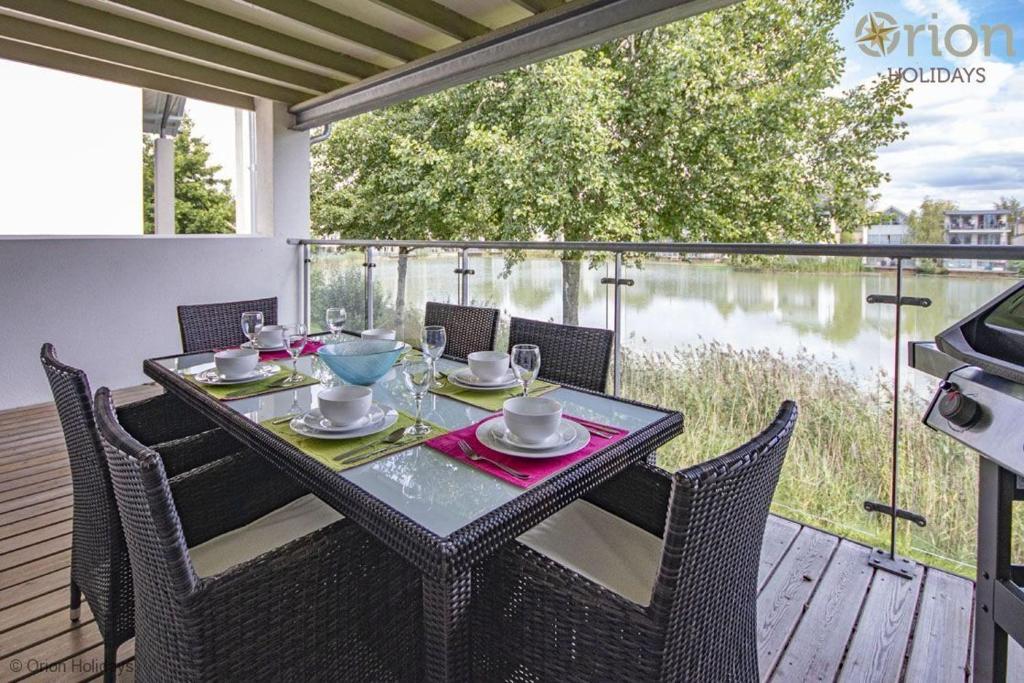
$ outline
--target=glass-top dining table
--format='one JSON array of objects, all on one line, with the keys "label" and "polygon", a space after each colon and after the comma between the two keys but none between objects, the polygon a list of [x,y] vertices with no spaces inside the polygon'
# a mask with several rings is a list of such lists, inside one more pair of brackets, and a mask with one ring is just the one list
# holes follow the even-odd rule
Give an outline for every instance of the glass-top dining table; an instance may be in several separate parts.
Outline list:
[{"label": "glass-top dining table", "polygon": [[[212,353],[195,353],[145,360],[144,372],[170,392],[187,402],[423,572],[424,668],[429,680],[469,680],[471,656],[467,628],[473,566],[497,552],[501,546],[631,465],[639,462],[682,431],[684,417],[677,412],[563,386],[545,395],[562,403],[566,414],[628,430],[630,434],[525,490],[422,444],[341,472],[332,471],[259,423],[288,415],[297,405],[304,410],[317,407],[317,396],[326,386],[318,384],[232,401],[217,400],[186,378],[187,370],[213,362]],[[430,393],[423,400],[423,419],[450,430],[475,424],[492,413],[451,398]],[[375,401],[412,415],[416,407],[397,366],[372,386]],[[316,376],[313,357],[305,356],[298,360],[298,371]],[[464,364],[442,358],[437,367],[444,373]]]}]

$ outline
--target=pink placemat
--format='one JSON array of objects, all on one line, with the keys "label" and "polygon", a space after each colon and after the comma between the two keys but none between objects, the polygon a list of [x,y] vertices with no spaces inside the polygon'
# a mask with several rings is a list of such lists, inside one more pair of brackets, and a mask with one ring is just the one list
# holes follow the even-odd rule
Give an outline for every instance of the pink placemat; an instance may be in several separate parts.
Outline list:
[{"label": "pink placemat", "polygon": [[[290,358],[288,351],[285,348],[280,350],[260,352],[260,361],[279,360],[285,360]],[[324,342],[317,340],[308,340],[301,354],[302,356],[314,354],[320,347],[324,345]],[[238,347],[229,347],[232,348],[240,348]]]},{"label": "pink placemat", "polygon": [[[500,417],[500,413],[464,428],[430,439],[424,442],[429,446],[451,457],[517,486],[527,488],[568,467],[628,435],[629,431],[566,415],[564,417],[584,425],[615,432],[614,436],[607,438],[592,433],[590,442],[578,452],[556,458],[544,459],[523,458],[506,455],[495,451],[482,444],[475,435],[477,428],[484,422]],[[479,454],[493,459],[528,475],[528,479],[521,479],[511,476],[492,464],[482,461],[472,462],[462,453],[458,446],[459,440],[464,440]]]}]

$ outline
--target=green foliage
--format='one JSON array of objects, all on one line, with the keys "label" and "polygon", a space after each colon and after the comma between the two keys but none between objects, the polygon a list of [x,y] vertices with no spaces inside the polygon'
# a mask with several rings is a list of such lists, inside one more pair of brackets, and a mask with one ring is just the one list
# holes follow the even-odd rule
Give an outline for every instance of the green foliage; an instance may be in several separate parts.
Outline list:
[{"label": "green foliage", "polygon": [[945,229],[945,212],[957,210],[957,206],[953,201],[925,198],[919,210],[912,211],[908,220],[910,237],[912,242],[926,244],[946,244]]},{"label": "green foliage", "polygon": [[[344,307],[347,313],[346,330],[361,330],[365,328],[364,290],[364,274],[361,268],[352,267],[341,269],[315,268],[310,271],[310,306],[311,324],[315,330],[322,331],[326,329],[325,321],[326,309],[330,307]],[[375,282],[374,291],[374,306],[376,311],[384,310],[387,302],[381,282]]]},{"label": "green foliage", "polygon": [[[852,0],[750,0],[696,17],[337,123],[330,139],[314,148],[311,226],[316,235],[361,238],[610,240],[816,241],[830,238],[833,226],[849,232],[864,224],[877,186],[887,177],[875,168],[877,149],[903,137],[906,94],[891,78],[837,92],[845,63],[834,32]],[[568,294],[563,315],[571,321],[577,293]],[[565,267],[570,290],[580,266]]]},{"label": "green foliage", "polygon": [[[216,177],[222,166],[210,163],[209,144],[201,137],[193,135],[194,122],[186,115],[182,121],[178,134],[174,140],[175,196],[175,233],[183,234],[235,233],[235,200],[231,193],[230,182]],[[144,234],[154,234],[154,142],[152,137],[143,135],[143,148]]]},{"label": "green foliage", "polygon": [[1024,217],[1024,205],[1017,197],[1001,196],[999,200],[994,204],[994,208],[1009,211],[1009,226],[1015,235],[1017,226]]}]

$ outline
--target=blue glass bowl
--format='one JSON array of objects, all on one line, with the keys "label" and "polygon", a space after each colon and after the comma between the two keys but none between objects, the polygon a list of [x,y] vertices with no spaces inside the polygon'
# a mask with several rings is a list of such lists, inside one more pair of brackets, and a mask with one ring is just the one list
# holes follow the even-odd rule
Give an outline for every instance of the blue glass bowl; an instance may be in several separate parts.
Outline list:
[{"label": "blue glass bowl", "polygon": [[387,373],[407,346],[404,342],[387,340],[361,340],[321,346],[316,353],[335,374],[347,383],[366,386],[373,384]]}]

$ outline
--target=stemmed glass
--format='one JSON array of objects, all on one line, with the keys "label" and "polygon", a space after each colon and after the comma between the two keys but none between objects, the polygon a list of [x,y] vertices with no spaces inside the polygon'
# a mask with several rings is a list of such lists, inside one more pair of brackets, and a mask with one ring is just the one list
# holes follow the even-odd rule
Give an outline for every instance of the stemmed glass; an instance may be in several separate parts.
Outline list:
[{"label": "stemmed glass", "polygon": [[281,384],[285,386],[301,383],[303,381],[297,370],[297,360],[302,355],[308,340],[308,329],[305,324],[300,323],[286,328],[286,348],[292,360],[292,374]]},{"label": "stemmed glass", "polygon": [[410,360],[403,363],[403,375],[406,386],[414,395],[416,406],[416,422],[405,430],[405,435],[412,436],[423,436],[431,432],[431,427],[423,422],[421,416],[423,398],[433,382],[432,365],[423,360]]},{"label": "stemmed glass", "polygon": [[429,360],[432,377],[437,378],[436,367],[437,360],[443,355],[446,345],[446,332],[444,326],[432,325],[428,325],[423,328],[421,339],[421,349],[424,356]]},{"label": "stemmed glass", "polygon": [[514,375],[523,385],[523,397],[528,396],[528,390],[529,386],[539,373],[541,358],[539,346],[532,344],[518,344],[513,346],[511,353],[511,364]]},{"label": "stemmed glass", "polygon": [[248,311],[241,314],[241,328],[246,337],[248,337],[250,345],[253,349],[257,348],[256,340],[264,325],[264,314],[259,311]]},{"label": "stemmed glass", "polygon": [[340,307],[332,307],[326,309],[326,323],[332,335],[333,342],[338,342],[342,340],[340,336],[343,327],[347,320],[347,313],[345,309]]}]

